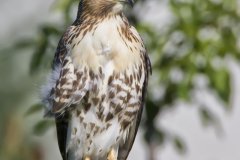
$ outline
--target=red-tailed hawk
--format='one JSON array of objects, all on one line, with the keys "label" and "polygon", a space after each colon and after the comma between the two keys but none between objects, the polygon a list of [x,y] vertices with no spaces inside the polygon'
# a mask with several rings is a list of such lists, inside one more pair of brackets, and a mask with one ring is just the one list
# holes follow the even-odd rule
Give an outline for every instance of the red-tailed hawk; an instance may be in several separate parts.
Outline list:
[{"label": "red-tailed hawk", "polygon": [[132,0],[81,0],[79,5],[77,18],[73,24],[68,28],[60,40],[55,56],[53,64],[53,70],[49,81],[44,90],[44,96],[43,100],[46,105],[46,113],[55,116],[59,147],[64,160],[125,160],[131,150],[137,131],[141,117],[146,90],[148,75],[151,69],[151,65],[142,40],[134,27],[130,25],[122,10],[124,3],[133,4]]}]

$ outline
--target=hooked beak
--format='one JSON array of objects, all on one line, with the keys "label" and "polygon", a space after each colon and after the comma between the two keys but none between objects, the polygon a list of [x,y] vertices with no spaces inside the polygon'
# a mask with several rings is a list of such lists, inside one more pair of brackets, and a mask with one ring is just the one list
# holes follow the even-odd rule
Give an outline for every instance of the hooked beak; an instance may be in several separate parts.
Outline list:
[{"label": "hooked beak", "polygon": [[127,1],[132,8],[134,5],[134,0],[127,0]]}]

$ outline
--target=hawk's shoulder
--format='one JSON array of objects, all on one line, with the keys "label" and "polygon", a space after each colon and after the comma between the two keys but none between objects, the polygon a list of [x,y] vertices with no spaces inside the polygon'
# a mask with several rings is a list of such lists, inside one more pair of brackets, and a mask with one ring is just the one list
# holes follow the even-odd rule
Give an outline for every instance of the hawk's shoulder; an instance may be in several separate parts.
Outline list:
[{"label": "hawk's shoulder", "polygon": [[63,63],[64,59],[68,53],[70,43],[69,42],[70,37],[72,34],[75,27],[76,29],[76,26],[71,26],[69,27],[68,27],[63,35],[59,41],[55,54],[53,64],[53,68],[58,65],[62,63]]},{"label": "hawk's shoulder", "polygon": [[89,73],[88,75],[89,70],[86,66],[78,67],[74,67],[73,60],[71,56],[72,48],[72,42],[75,37],[76,33],[77,26],[70,26],[63,35],[60,40],[58,44],[53,62],[53,70],[49,77],[49,81],[46,86],[43,87],[43,102],[47,105],[46,113],[51,115],[54,114],[64,113],[71,104],[77,104],[81,100],[88,90],[89,86]]}]

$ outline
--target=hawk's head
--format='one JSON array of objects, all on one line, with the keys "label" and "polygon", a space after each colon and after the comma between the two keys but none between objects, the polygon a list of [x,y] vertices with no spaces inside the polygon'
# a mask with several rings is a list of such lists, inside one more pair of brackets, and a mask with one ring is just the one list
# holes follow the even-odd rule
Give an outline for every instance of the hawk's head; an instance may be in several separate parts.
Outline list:
[{"label": "hawk's head", "polygon": [[86,14],[95,16],[99,17],[100,16],[105,16],[111,14],[117,14],[122,12],[123,6],[124,4],[128,4],[133,7],[134,1],[135,0],[82,0],[80,1],[79,10],[79,14]]}]

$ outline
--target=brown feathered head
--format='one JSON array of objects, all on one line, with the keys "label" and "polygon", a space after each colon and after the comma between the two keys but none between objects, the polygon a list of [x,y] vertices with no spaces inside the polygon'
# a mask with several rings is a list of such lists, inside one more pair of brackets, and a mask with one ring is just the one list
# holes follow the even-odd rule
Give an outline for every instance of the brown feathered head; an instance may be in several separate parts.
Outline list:
[{"label": "brown feathered head", "polygon": [[111,15],[118,14],[122,12],[123,6],[124,4],[128,4],[133,7],[134,2],[132,1],[134,0],[80,0],[80,2],[78,12],[78,19],[87,16],[85,15],[96,17],[105,17],[109,15]]}]

